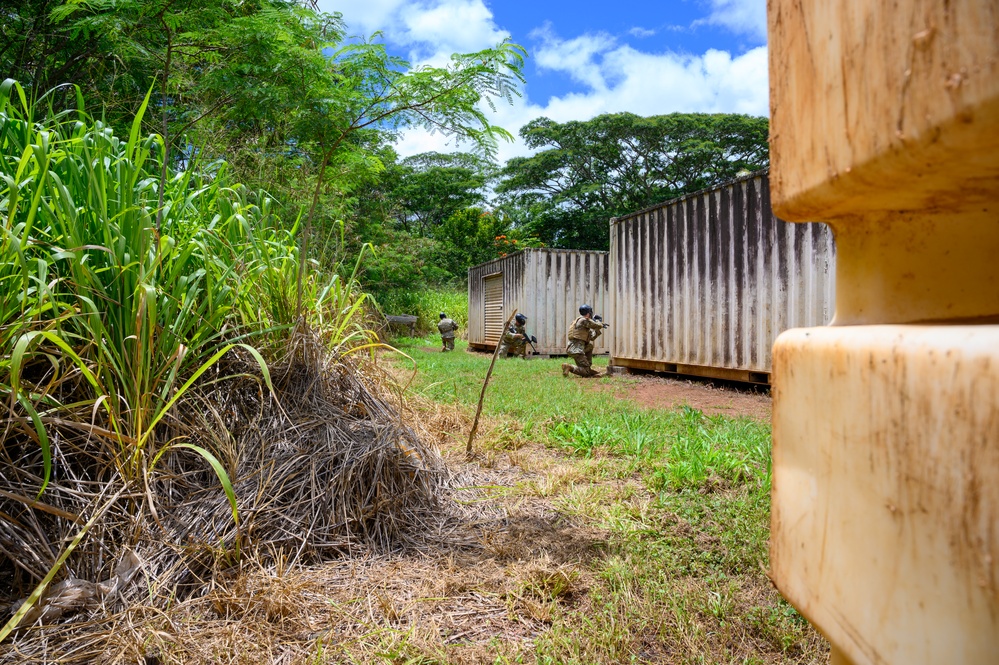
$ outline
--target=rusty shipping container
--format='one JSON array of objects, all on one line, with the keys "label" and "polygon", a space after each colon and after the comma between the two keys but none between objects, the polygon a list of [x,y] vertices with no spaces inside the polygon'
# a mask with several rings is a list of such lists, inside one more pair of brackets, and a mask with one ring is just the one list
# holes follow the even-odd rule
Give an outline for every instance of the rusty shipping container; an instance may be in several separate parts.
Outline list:
[{"label": "rusty shipping container", "polygon": [[[536,345],[539,355],[561,355],[565,353],[566,333],[581,304],[588,303],[608,321],[608,252],[599,251],[563,250],[529,248],[470,268],[468,274],[469,313],[468,338],[470,348],[481,350],[493,350],[500,339],[503,324],[514,309],[528,316],[527,331],[539,339]],[[607,330],[596,342],[595,354],[609,354],[612,330]]]},{"label": "rusty shipping container", "polygon": [[831,230],[824,224],[791,224],[775,218],[770,206],[768,173],[760,172],[611,221],[611,322],[614,328],[611,365],[764,383],[769,383],[772,343],[785,329],[828,324],[834,312],[835,246]]}]

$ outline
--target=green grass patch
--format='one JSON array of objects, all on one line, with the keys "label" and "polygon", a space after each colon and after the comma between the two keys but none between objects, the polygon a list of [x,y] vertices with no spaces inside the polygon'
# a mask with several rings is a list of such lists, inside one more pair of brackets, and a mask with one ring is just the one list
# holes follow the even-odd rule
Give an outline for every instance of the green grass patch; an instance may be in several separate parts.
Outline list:
[{"label": "green grass patch", "polygon": [[[627,377],[604,377],[597,379],[565,378],[560,372],[561,358],[527,360],[498,359],[484,404],[484,414],[515,420],[525,435],[579,457],[609,456],[631,461],[640,460],[638,468],[646,475],[650,488],[656,492],[714,484],[733,486],[749,483],[769,492],[770,464],[769,425],[744,418],[709,416],[689,407],[669,411],[649,409],[631,401],[615,398],[613,388],[634,380]],[[395,339],[396,346],[415,359],[419,368],[413,390],[436,402],[453,402],[471,407],[475,406],[490,359],[489,353],[466,353],[466,345],[459,341],[454,354],[437,354],[438,339],[431,337],[420,339]],[[597,357],[593,364],[602,370],[607,364],[607,359]]]},{"label": "green grass patch", "polygon": [[[541,444],[555,458],[551,468],[538,461],[512,491],[515,495],[547,500],[560,512],[608,533],[604,556],[586,564],[597,579],[581,605],[555,603],[550,627],[536,640],[528,662],[549,663],[643,662],[714,663],[824,662],[826,645],[799,615],[777,595],[767,579],[771,465],[769,424],[746,418],[709,416],[694,408],[654,409],[616,395],[638,379],[626,376],[585,379],[561,376],[562,359],[498,359],[484,404],[483,414],[502,423],[476,442],[477,450],[510,455],[511,463],[531,464],[520,445]],[[397,340],[396,345],[415,360],[418,368],[411,389],[436,402],[452,402],[473,412],[490,359],[488,354],[468,353],[463,342],[453,354],[438,354],[436,337]],[[607,358],[596,358],[595,366],[605,368]]]}]

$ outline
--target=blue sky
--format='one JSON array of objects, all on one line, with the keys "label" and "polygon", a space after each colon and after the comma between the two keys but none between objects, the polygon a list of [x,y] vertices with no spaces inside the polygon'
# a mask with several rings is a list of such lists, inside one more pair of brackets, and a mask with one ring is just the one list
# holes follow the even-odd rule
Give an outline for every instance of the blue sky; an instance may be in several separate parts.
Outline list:
[{"label": "blue sky", "polygon": [[[468,52],[491,46],[508,36],[529,50],[524,95],[511,106],[499,104],[494,121],[514,134],[525,123],[543,114],[559,122],[587,119],[601,113],[626,111],[647,115],[675,112],[735,112],[766,116],[768,100],[765,12],[764,0],[318,0],[321,10],[342,12],[351,34],[367,35],[380,30],[389,49],[416,64],[442,64],[452,52]],[[403,155],[431,150],[448,151],[462,148],[446,142],[444,137],[417,130],[408,132],[397,146]],[[528,152],[520,141],[500,147],[500,160]]]}]

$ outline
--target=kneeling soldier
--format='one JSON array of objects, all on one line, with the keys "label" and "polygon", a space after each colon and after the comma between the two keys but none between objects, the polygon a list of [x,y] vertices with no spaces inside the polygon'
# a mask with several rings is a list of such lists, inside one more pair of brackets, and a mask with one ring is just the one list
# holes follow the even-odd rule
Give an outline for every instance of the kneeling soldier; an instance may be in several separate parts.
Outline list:
[{"label": "kneeling soldier", "polygon": [[566,352],[576,363],[575,367],[567,363],[561,365],[564,377],[571,373],[584,377],[592,377],[599,376],[598,372],[592,369],[592,357],[595,339],[601,334],[606,324],[593,320],[593,310],[589,305],[583,304],[579,309],[580,316],[574,320],[568,332],[568,341]]},{"label": "kneeling soldier", "polygon": [[526,360],[527,335],[526,330],[527,317],[519,312],[515,317],[515,323],[502,335],[498,356],[502,358],[509,357],[509,355],[517,355]]}]

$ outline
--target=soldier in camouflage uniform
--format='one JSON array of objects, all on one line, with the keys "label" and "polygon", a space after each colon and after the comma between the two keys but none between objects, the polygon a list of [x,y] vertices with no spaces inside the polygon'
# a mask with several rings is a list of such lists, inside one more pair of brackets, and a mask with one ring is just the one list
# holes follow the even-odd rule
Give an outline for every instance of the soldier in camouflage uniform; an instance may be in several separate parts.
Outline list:
[{"label": "soldier in camouflage uniform", "polygon": [[522,359],[526,360],[527,337],[526,328],[527,317],[519,312],[515,317],[515,322],[503,335],[501,339],[498,357],[504,358],[510,355],[519,355]]},{"label": "soldier in camouflage uniform", "polygon": [[442,341],[442,352],[454,351],[455,346],[455,334],[458,328],[457,324],[443,312],[441,312],[438,327]]},{"label": "soldier in camouflage uniform", "polygon": [[592,369],[592,357],[595,339],[601,334],[605,324],[593,320],[593,309],[588,305],[584,304],[579,309],[580,316],[573,321],[568,333],[568,342],[566,352],[575,361],[576,367],[567,363],[561,365],[563,376],[567,376],[571,373],[583,377],[592,377],[599,376],[598,372]]}]

